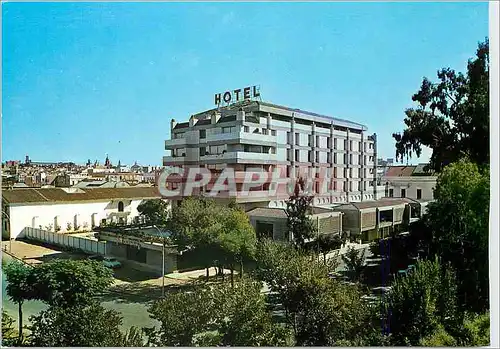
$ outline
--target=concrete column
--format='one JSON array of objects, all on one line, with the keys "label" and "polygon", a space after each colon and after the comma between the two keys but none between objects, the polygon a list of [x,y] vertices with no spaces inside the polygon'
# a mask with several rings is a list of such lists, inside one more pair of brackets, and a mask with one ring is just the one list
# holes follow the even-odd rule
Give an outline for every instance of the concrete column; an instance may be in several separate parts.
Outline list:
[{"label": "concrete column", "polygon": [[350,202],[350,181],[351,183],[350,173],[350,132],[348,128],[347,130],[347,134],[346,149],[344,149],[344,151],[346,155],[346,160],[347,160],[345,165],[347,170],[346,171],[348,179],[346,181],[346,190],[345,190],[347,197],[347,202]]}]

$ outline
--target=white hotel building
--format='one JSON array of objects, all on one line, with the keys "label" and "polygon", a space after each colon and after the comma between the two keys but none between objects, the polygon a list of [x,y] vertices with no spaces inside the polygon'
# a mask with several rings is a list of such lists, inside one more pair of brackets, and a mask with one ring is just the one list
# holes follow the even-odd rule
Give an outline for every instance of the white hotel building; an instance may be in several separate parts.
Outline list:
[{"label": "white hotel building", "polygon": [[[258,101],[245,101],[206,111],[191,116],[188,122],[179,123],[171,120],[171,139],[165,141],[165,149],[170,153],[163,158],[163,165],[186,168],[195,167],[206,167],[216,176],[229,166],[234,170],[238,194],[232,197],[226,196],[245,206],[246,210],[258,207],[281,208],[286,207],[285,200],[289,198],[288,190],[277,188],[276,194],[270,196],[268,189],[281,184],[284,179],[299,176],[310,181],[316,206],[334,206],[344,203],[376,200],[384,195],[384,187],[377,187],[376,179],[377,167],[377,140],[375,134],[368,134],[366,126],[349,121],[305,111]],[[255,168],[262,169],[271,173],[276,170],[280,171],[280,181],[270,181],[259,188],[255,188],[247,195],[240,195],[245,172]],[[168,188],[175,189],[182,187],[186,180],[185,176],[168,176],[167,181]],[[211,190],[214,180],[193,194],[203,195]],[[222,192],[217,198],[224,197]]]}]

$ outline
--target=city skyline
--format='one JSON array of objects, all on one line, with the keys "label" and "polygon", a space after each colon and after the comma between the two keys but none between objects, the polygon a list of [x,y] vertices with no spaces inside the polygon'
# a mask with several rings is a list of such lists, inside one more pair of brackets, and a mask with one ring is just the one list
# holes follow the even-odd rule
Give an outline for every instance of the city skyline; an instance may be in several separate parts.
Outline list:
[{"label": "city skyline", "polygon": [[[354,121],[368,126],[368,130],[378,135],[378,158],[395,158],[395,149],[391,133],[403,130],[404,109],[413,105],[410,97],[418,90],[423,76],[434,79],[437,70],[448,66],[459,71],[465,71],[465,62],[472,56],[478,42],[488,35],[488,3],[395,3],[373,4],[339,3],[282,4],[264,3],[243,4],[113,3],[43,3],[37,4],[3,3],[3,81],[2,160],[23,160],[26,155],[36,161],[70,161],[83,164],[89,159],[102,161],[108,153],[114,163],[160,165],[164,150],[164,140],[170,137],[169,120],[187,121],[190,115],[212,108],[214,95],[224,91],[256,84],[260,85],[262,100]],[[426,150],[420,159],[414,158],[408,163],[426,162],[430,154]]]}]

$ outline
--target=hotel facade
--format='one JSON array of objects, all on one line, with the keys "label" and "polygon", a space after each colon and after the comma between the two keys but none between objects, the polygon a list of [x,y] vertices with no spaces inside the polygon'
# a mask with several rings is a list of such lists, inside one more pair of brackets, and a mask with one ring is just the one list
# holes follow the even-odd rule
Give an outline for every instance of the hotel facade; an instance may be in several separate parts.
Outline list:
[{"label": "hotel facade", "polygon": [[[165,141],[165,149],[169,152],[163,159],[163,165],[167,167],[182,168],[183,174],[167,176],[166,187],[173,190],[186,186],[187,173],[190,168],[203,168],[210,172],[211,180],[193,191],[189,195],[207,195],[222,172],[229,169],[234,172],[236,192],[219,192],[215,197],[220,200],[234,200],[247,210],[258,207],[284,208],[290,193],[289,181],[293,178],[304,178],[309,186],[309,191],[314,197],[314,205],[330,207],[345,203],[377,200],[384,195],[384,187],[377,187],[377,138],[375,134],[369,134],[366,126],[353,122],[301,110],[258,101],[247,100],[193,115],[185,122],[171,121],[171,139]],[[269,174],[267,181],[245,192],[243,183],[248,173],[255,170],[263,171]],[[173,199],[183,199],[181,194]]]}]

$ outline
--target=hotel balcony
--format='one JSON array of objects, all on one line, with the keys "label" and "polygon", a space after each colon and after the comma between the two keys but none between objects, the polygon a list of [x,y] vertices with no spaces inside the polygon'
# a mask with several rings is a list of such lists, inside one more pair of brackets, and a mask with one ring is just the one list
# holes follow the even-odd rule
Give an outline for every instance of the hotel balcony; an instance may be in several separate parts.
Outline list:
[{"label": "hotel balcony", "polygon": [[276,154],[247,152],[238,151],[236,152],[228,152],[220,154],[200,156],[200,161],[211,161],[215,160],[220,161],[234,161],[238,163],[251,163],[274,162],[278,160]]},{"label": "hotel balcony", "polygon": [[260,144],[277,143],[277,137],[269,134],[256,133],[242,132],[233,132],[231,133],[222,133],[210,135],[207,135],[206,140],[207,143],[218,141],[235,141],[235,143],[254,144]]},{"label": "hotel balcony", "polygon": [[186,139],[184,138],[179,138],[175,139],[165,140],[165,150],[170,150],[179,147],[184,146],[186,143]]},{"label": "hotel balcony", "polygon": [[163,166],[173,165],[177,164],[181,164],[184,163],[185,160],[185,156],[164,156],[163,159]]}]

